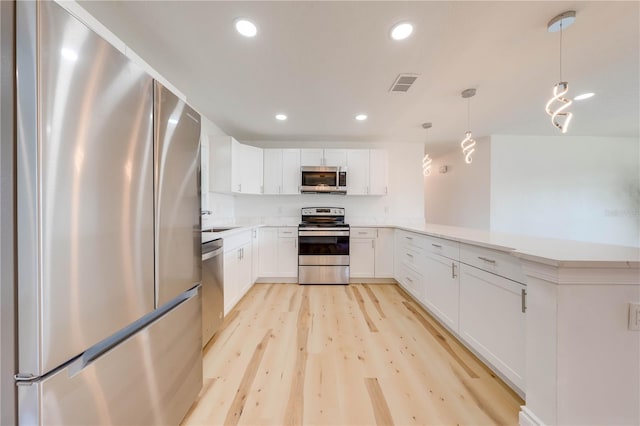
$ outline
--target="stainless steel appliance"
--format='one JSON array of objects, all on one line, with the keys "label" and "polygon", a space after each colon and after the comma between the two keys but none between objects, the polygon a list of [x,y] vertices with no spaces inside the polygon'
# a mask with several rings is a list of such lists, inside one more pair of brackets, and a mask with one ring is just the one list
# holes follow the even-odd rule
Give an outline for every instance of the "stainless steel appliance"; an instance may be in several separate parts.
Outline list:
[{"label": "stainless steel appliance", "polygon": [[217,239],[202,244],[202,311],[203,347],[209,342],[223,321],[224,286],[223,239]]},{"label": "stainless steel appliance", "polygon": [[17,111],[17,289],[17,408],[19,424],[179,424],[202,386],[201,273],[199,174],[199,115],[114,48],[53,2],[16,2]]},{"label": "stainless steel appliance", "polygon": [[346,168],[341,167],[319,166],[303,166],[301,169],[301,185],[300,189],[301,193],[322,193],[339,194],[343,195],[347,193],[347,173]]},{"label": "stainless steel appliance", "polygon": [[298,228],[298,275],[300,284],[349,284],[349,248],[350,226],[344,222],[345,212],[344,208],[328,207],[309,207],[301,209],[301,222]]}]

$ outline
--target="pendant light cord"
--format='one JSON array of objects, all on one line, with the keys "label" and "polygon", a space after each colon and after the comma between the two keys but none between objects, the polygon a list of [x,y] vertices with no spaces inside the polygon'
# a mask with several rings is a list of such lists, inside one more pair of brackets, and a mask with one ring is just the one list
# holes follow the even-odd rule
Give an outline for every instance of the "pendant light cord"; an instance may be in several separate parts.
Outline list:
[{"label": "pendant light cord", "polygon": [[471,97],[467,98],[468,103],[467,114],[467,131],[470,131],[470,101]]},{"label": "pendant light cord", "polygon": [[562,50],[563,26],[562,19],[560,22],[560,35],[559,54],[559,64],[560,82],[564,81],[562,79]]}]

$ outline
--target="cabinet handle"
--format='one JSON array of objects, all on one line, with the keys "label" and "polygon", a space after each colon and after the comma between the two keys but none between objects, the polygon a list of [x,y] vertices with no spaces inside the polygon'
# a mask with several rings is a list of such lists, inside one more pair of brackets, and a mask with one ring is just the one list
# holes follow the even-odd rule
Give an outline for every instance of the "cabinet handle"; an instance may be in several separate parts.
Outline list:
[{"label": "cabinet handle", "polygon": [[456,278],[455,269],[455,262],[452,262],[452,278]]},{"label": "cabinet handle", "polygon": [[407,280],[412,283],[413,283],[413,280],[411,278],[407,277],[406,276],[406,280]]},{"label": "cabinet handle", "polygon": [[282,193],[282,189],[280,185],[278,188],[278,192],[281,194]]},{"label": "cabinet handle", "polygon": [[413,238],[411,237],[405,236],[405,238],[409,240],[413,240]]},{"label": "cabinet handle", "polygon": [[406,253],[406,256],[413,258],[414,256],[412,254],[408,253]]},{"label": "cabinet handle", "polygon": [[369,190],[369,186],[367,186],[366,188],[366,192],[368,195],[370,191]]},{"label": "cabinet handle", "polygon": [[297,248],[297,239],[295,239],[294,242],[294,248]]},{"label": "cabinet handle", "polygon": [[376,229],[376,238],[379,238],[379,229]]},{"label": "cabinet handle", "polygon": [[362,235],[366,235],[368,233],[365,231],[359,231],[358,234]]},{"label": "cabinet handle", "polygon": [[239,192],[243,191],[241,189],[241,184],[238,184],[238,192]]},{"label": "cabinet handle", "polygon": [[480,256],[478,256],[478,260],[479,259],[492,264],[495,264],[496,262],[495,260]]},{"label": "cabinet handle", "polygon": [[434,243],[430,244],[434,247],[438,248],[442,248],[442,246],[437,244],[432,244]]},{"label": "cabinet handle", "polygon": [[372,249],[375,249],[374,242],[373,238],[371,241]]},{"label": "cabinet handle", "polygon": [[521,309],[522,313],[526,313],[527,308],[526,303],[526,299],[527,293],[525,289],[521,289]]},{"label": "cabinet handle", "polygon": [[385,194],[388,194],[388,187],[385,187]]}]

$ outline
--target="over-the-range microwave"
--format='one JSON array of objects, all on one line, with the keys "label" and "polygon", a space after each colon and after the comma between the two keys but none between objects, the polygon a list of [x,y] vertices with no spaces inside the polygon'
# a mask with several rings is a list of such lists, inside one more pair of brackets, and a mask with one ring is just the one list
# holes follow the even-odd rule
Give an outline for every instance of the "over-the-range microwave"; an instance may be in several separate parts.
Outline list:
[{"label": "over-the-range microwave", "polygon": [[303,166],[301,169],[301,185],[300,189],[301,193],[316,193],[339,194],[343,195],[347,193],[347,171],[345,167],[317,166]]}]

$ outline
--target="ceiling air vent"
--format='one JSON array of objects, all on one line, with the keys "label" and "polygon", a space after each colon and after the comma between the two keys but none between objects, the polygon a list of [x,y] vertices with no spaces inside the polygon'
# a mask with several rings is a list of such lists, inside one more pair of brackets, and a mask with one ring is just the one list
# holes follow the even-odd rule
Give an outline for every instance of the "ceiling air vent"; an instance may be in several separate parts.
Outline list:
[{"label": "ceiling air vent", "polygon": [[391,92],[407,92],[412,85],[416,80],[419,76],[416,74],[399,74],[398,76],[392,85],[390,89]]}]

